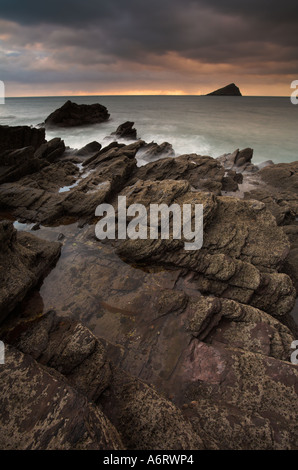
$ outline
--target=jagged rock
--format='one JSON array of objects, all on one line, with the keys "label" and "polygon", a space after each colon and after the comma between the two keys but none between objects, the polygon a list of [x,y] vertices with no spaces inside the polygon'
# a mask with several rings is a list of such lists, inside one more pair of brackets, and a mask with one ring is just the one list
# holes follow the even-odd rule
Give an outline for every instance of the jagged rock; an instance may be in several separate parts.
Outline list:
[{"label": "jagged rock", "polygon": [[0,265],[1,269],[0,308],[0,321],[3,321],[26,295],[47,273],[52,265],[56,262],[60,254],[60,244],[48,242],[44,241],[29,233],[21,232],[17,232],[14,228],[12,223],[8,221],[0,221]]},{"label": "jagged rock", "polygon": [[8,150],[3,153],[1,157],[0,176],[0,184],[15,181],[27,175],[40,171],[46,166],[62,156],[65,150],[64,142],[59,137],[43,144],[35,151],[33,146],[12,150]]},{"label": "jagged rock", "polygon": [[1,392],[0,401],[0,449],[5,450],[104,450],[123,450],[123,445],[118,433],[99,408],[93,404],[65,381],[64,377],[57,372],[48,368],[44,368],[30,357],[13,348],[6,345],[5,364],[0,367]]},{"label": "jagged rock", "polygon": [[65,150],[65,146],[64,141],[60,138],[55,138],[40,146],[36,152],[35,153],[35,157],[40,159],[44,159],[51,163],[58,159],[64,154]]},{"label": "jagged rock", "polygon": [[67,192],[60,204],[64,213],[78,217],[93,217],[97,206],[106,200],[110,199],[113,194],[125,186],[127,180],[136,167],[136,161],[130,154],[129,158],[124,151],[114,158],[105,160],[104,155],[100,163],[96,160],[92,163],[95,167],[94,170],[90,175],[83,179],[73,191]]},{"label": "jagged rock", "polygon": [[283,271],[291,277],[297,292],[298,292],[297,248],[298,246],[298,228],[297,224],[298,210],[298,196],[297,192],[298,186],[298,162],[284,164],[279,164],[267,166],[260,170],[257,175],[262,183],[260,187],[244,194],[245,199],[254,199],[263,202],[266,207],[274,216],[278,225],[282,225],[284,231],[289,237],[291,244],[289,252],[283,267]]},{"label": "jagged rock", "polygon": [[137,132],[135,128],[133,128],[134,124],[134,122],[127,121],[122,124],[118,126],[117,130],[115,132],[111,133],[111,136],[122,139],[137,140]]},{"label": "jagged rock", "polygon": [[223,186],[225,171],[224,169],[217,160],[207,156],[201,156],[194,154],[184,155],[175,158],[165,158],[148,164],[139,168],[133,175],[128,184],[133,184],[139,180],[143,180],[160,181],[168,179],[177,180],[187,180],[195,189],[199,189],[205,191],[211,191],[216,194],[220,194]]},{"label": "jagged rock", "polygon": [[260,170],[258,174],[265,183],[271,187],[269,188],[275,191],[273,192],[292,192],[297,195],[298,189],[298,161],[290,163],[282,163],[268,166]]},{"label": "jagged rock", "polygon": [[233,83],[230,84],[213,92],[212,92],[206,95],[209,96],[242,96],[242,95],[238,87]]},{"label": "jagged rock", "polygon": [[249,172],[254,172],[258,171],[258,167],[252,164],[251,160],[253,156],[253,149],[247,148],[240,151],[239,149],[235,150],[232,154],[225,154],[217,158],[221,163],[225,169],[229,170],[233,170],[238,173]]},{"label": "jagged rock", "polygon": [[99,165],[105,162],[109,161],[109,162],[116,158],[121,157],[126,157],[132,159],[134,159],[138,150],[143,143],[142,141],[138,141],[129,145],[121,144],[114,142],[110,143],[110,144],[102,149],[95,155],[87,159],[83,164],[84,167],[89,166],[89,168],[94,169]]},{"label": "jagged rock", "polygon": [[110,116],[105,106],[98,104],[84,105],[86,104],[79,105],[68,100],[61,108],[59,108],[49,115],[45,120],[45,127],[68,127],[81,126],[93,124],[101,123],[108,120]]},{"label": "jagged rock", "polygon": [[[35,151],[41,145],[45,142],[45,129],[39,129],[27,126],[4,126],[0,125],[0,155],[4,152],[8,150],[13,150],[20,149],[24,147],[33,147]],[[0,160],[0,165],[2,165],[2,157]]]},{"label": "jagged rock", "polygon": [[34,147],[26,147],[11,151],[7,151],[2,154],[1,163],[4,163],[0,167],[0,184],[5,183],[12,182],[17,180],[27,174],[33,173],[41,169],[44,165],[44,163],[34,156]]},{"label": "jagged rock", "polygon": [[[0,196],[3,210],[11,212],[16,216],[39,223],[55,223],[64,218],[70,216],[87,219],[94,216],[96,207],[123,188],[131,174],[137,169],[135,157],[139,145],[132,144],[130,145],[110,148],[107,152],[96,154],[96,158],[91,157],[80,175],[78,168],[73,163],[63,161],[52,164],[41,171],[25,178],[13,184],[1,184],[0,189]],[[62,188],[62,192],[57,191]]]},{"label": "jagged rock", "polygon": [[245,192],[244,197],[246,199],[257,200],[265,204],[268,210],[273,214],[276,219],[278,225],[287,225],[292,224],[295,220],[295,218],[298,214],[298,195],[294,192],[278,192],[270,187],[267,186],[262,188],[254,189],[248,192]]},{"label": "jagged rock", "polygon": [[29,175],[22,177],[17,183],[19,186],[28,187],[39,189],[49,192],[57,193],[59,189],[65,186],[69,186],[73,184],[79,177],[79,168],[71,162],[63,160],[48,165],[39,171]]},{"label": "jagged rock", "polygon": [[164,158],[171,158],[175,157],[175,153],[173,148],[171,144],[167,142],[165,142],[159,145],[159,144],[152,142],[153,143],[146,144],[141,147],[137,155],[138,158],[145,161],[150,162]]}]

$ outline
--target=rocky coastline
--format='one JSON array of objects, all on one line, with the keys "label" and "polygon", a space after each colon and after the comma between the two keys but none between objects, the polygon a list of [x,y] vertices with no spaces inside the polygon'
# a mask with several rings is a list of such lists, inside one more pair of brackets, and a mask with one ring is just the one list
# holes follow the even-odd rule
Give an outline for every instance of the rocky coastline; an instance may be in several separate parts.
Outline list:
[{"label": "rocky coastline", "polygon": [[[273,450],[298,449],[297,415],[298,366],[291,362],[292,344],[298,337],[297,317],[298,265],[298,162],[274,164],[270,161],[258,166],[253,164],[253,149],[239,149],[216,158],[196,154],[176,155],[170,143],[148,143],[138,138],[134,123],[127,121],[103,142],[92,142],[81,149],[68,149],[61,138],[46,140],[46,126],[71,126],[102,122],[109,117],[108,111],[97,106],[93,113],[85,107],[78,109],[69,102],[45,119],[45,128],[0,126],[0,338],[5,346],[5,364],[0,364],[0,449],[199,450],[208,449]],[[201,250],[185,252],[181,240],[98,240],[95,235],[95,209],[99,204],[110,203],[117,210],[117,196],[126,196],[128,204],[141,203],[147,208],[151,203],[204,204],[204,241]],[[138,167],[138,158],[148,163]]]}]

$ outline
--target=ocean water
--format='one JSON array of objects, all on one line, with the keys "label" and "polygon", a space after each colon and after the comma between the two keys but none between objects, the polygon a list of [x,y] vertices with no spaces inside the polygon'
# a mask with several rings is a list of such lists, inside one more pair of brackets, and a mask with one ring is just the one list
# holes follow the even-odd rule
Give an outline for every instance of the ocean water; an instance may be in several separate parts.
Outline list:
[{"label": "ocean water", "polygon": [[290,162],[298,159],[298,141],[297,137],[298,121],[298,106],[293,105],[288,97],[216,97],[194,96],[80,96],[78,97],[57,97],[7,98],[5,104],[0,106],[0,124],[15,125],[38,125],[53,111],[64,104],[68,98],[79,104],[101,103],[107,107],[111,117],[108,122],[93,126],[47,131],[47,138],[60,137],[64,139],[66,145],[72,148],[79,148],[94,140],[103,143],[103,139],[112,132],[123,122],[128,120],[133,121],[138,132],[138,136],[148,142],[162,143],[166,141],[172,144],[177,156],[186,153],[195,153],[215,157],[232,152],[238,148],[250,147],[254,149],[253,162],[257,164],[269,159],[275,162]]}]

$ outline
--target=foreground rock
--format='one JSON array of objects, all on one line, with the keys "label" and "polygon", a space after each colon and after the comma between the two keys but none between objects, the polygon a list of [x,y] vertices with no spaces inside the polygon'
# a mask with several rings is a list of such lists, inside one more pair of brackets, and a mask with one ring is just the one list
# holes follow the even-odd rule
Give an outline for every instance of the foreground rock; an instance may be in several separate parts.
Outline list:
[{"label": "foreground rock", "polygon": [[[1,331],[1,339],[6,343],[7,363],[0,372],[4,393],[0,400],[3,410],[0,422],[0,445],[4,448],[169,449],[298,449],[295,419],[297,412],[297,366],[290,363],[291,345],[298,335],[288,314],[294,306],[298,246],[296,165],[268,166],[259,171],[251,164],[252,149],[238,150],[220,160],[194,154],[159,160],[138,169],[136,159],[147,144],[141,140],[128,145],[114,142],[103,148],[96,141],[77,152],[63,149],[64,143],[57,138],[36,149],[32,147],[5,151],[3,162],[8,162],[0,189],[1,207],[19,219],[52,225],[39,227],[41,238],[63,241],[63,253],[56,267],[44,280],[42,286],[26,299],[18,313],[7,317]],[[204,204],[204,236],[201,250],[185,251],[186,233],[181,239],[157,240],[132,239],[100,242],[95,236],[94,225],[82,225],[87,221],[93,224],[96,206],[102,202],[113,203],[117,217],[118,194],[127,196],[127,205],[143,203],[149,212],[149,204]],[[47,253],[59,251],[61,245],[38,241],[29,234],[16,234],[9,222],[2,222],[1,280],[4,317],[19,302],[46,265]],[[225,190],[239,196],[253,179],[256,187],[243,200],[221,195]],[[154,160],[155,148],[147,149]]]},{"label": "foreground rock", "polygon": [[12,223],[8,221],[0,221],[0,265],[1,269],[0,306],[0,322],[2,322],[7,316],[24,298],[28,293],[49,271],[60,255],[60,244],[47,242],[38,238],[31,234],[23,232],[18,233],[13,227]]},{"label": "foreground rock", "polygon": [[[13,350],[15,357],[15,365],[9,360],[4,369],[3,378],[5,385],[2,401],[9,399],[12,380],[16,380],[14,387],[25,412],[27,421],[16,424],[10,445],[16,448],[19,439],[22,444],[17,446],[23,449],[25,437],[33,448],[38,434],[35,430],[40,426],[40,441],[36,448],[71,448],[120,449],[122,441],[127,449],[202,449],[204,446],[199,436],[177,407],[154,391],[151,387],[116,368],[108,360],[104,345],[86,328],[79,323],[56,317],[53,311],[42,318],[22,326],[23,332],[14,344],[27,356]],[[49,442],[42,438],[45,433],[47,437],[50,431],[46,426],[47,416],[41,419],[39,410],[44,408],[45,400],[50,410],[51,401],[48,393],[40,393],[39,389],[49,389],[51,394],[56,393],[59,397],[54,408],[55,425],[60,431],[56,438],[56,432]],[[28,384],[22,380],[22,391],[19,390],[20,375],[16,375],[19,367],[30,379]],[[18,410],[11,408],[9,411],[12,424],[19,418]],[[38,394],[38,402],[32,404],[27,401],[28,397]],[[47,376],[42,375],[43,365],[47,367]],[[55,384],[48,384],[52,376],[56,378]],[[0,440],[5,428],[0,426]],[[28,358],[29,353],[38,363]],[[89,402],[83,396],[93,401],[93,405]],[[12,330],[10,337],[16,336]],[[11,354],[10,348],[8,352],[8,360]],[[118,431],[113,428],[111,421]],[[101,407],[96,407],[95,402]]]},{"label": "foreground rock", "polygon": [[208,94],[206,95],[209,96],[242,96],[242,95],[238,87],[233,83],[232,83],[228,85],[215,91]]},{"label": "foreground rock", "polygon": [[[156,291],[151,294],[160,311],[156,312],[153,306],[147,318],[161,333],[157,335],[147,326],[141,339],[133,341],[133,351],[129,351],[96,338],[87,328],[66,318],[58,318],[53,311],[36,320],[19,325],[5,339],[20,351],[36,360],[35,367],[47,367],[46,372],[56,378],[56,384],[50,388],[51,394],[64,381],[64,388],[87,398],[100,408],[90,430],[97,436],[101,436],[103,427],[106,441],[102,443],[93,438],[92,448],[115,448],[121,439],[126,449],[156,449],[165,450],[190,449],[297,449],[294,417],[297,412],[297,390],[298,368],[287,361],[293,336],[279,321],[256,309],[223,299],[190,295],[187,302],[177,302],[182,293],[178,291],[162,296]],[[73,406],[67,397],[60,398],[55,406],[55,421],[58,428],[62,426],[61,440],[52,438],[51,448],[64,448],[66,432],[69,449],[73,446],[70,430],[77,436],[77,431],[71,428],[82,413],[82,403],[78,398]],[[23,402],[23,411],[29,418],[15,429],[9,445],[25,437],[29,426],[28,444],[34,442],[31,431],[36,429],[38,423],[41,437],[48,430],[38,411],[49,397],[42,393],[36,405],[37,409],[33,417],[34,402]],[[166,387],[162,392],[171,395],[171,402],[142,381],[123,371],[122,366],[127,367],[130,353],[131,366],[140,368],[147,381],[155,381],[159,377]],[[22,369],[31,380],[22,383],[22,395],[30,395],[46,382],[39,372],[22,365]],[[10,390],[18,386],[20,361],[13,370],[9,360],[2,377],[3,383],[14,379],[14,386],[4,387],[3,400],[11,394]],[[59,408],[66,402],[74,419],[64,424],[64,410]],[[116,358],[115,347],[122,358],[116,368],[109,360]],[[13,418],[19,414],[17,408],[10,410],[10,421],[16,422]],[[42,439],[36,448],[48,448],[48,442]],[[146,356],[139,362],[139,355],[146,346]],[[143,334],[136,316],[137,335]],[[172,353],[177,357],[170,369]],[[146,296],[146,306],[151,307]]]},{"label": "foreground rock", "polygon": [[117,431],[100,410],[85,397],[69,386],[61,374],[40,365],[30,356],[25,355],[16,349],[6,346],[6,363],[0,367],[1,390],[0,403],[0,450],[82,450],[123,449],[123,445]]},{"label": "foreground rock", "polygon": [[57,109],[46,118],[45,123],[45,127],[69,127],[82,126],[101,123],[108,120],[110,116],[105,106],[98,104],[84,105],[86,104],[79,105],[68,100],[62,107]]}]

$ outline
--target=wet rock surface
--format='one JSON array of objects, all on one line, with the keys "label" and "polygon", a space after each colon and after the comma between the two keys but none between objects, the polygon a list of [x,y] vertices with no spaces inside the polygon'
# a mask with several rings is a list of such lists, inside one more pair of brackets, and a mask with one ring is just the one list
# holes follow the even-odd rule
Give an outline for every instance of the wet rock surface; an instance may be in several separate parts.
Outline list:
[{"label": "wet rock surface", "polygon": [[60,255],[60,244],[48,242],[37,238],[31,234],[23,232],[19,233],[15,230],[12,223],[4,220],[0,222],[0,266],[1,270],[0,274],[1,278],[0,299],[0,322],[2,322],[17,305],[38,283],[49,271]]},{"label": "wet rock surface", "polygon": [[[291,363],[291,345],[298,333],[290,314],[295,305],[297,282],[298,217],[297,200],[297,164],[267,165],[260,169],[252,164],[252,149],[238,150],[217,159],[196,154],[164,157],[138,168],[137,161],[145,149],[149,160],[156,159],[161,149],[171,152],[171,146],[153,146],[140,140],[128,145],[114,142],[103,147],[96,141],[79,150],[65,149],[62,139],[54,139],[34,147],[33,143],[6,149],[0,159],[3,177],[0,181],[1,220],[0,227],[1,302],[1,336],[6,348],[6,364],[0,366],[1,383],[5,384],[0,399],[0,448],[25,449],[297,449],[297,366]],[[185,243],[190,242],[183,230],[181,238],[98,240],[95,235],[95,208],[103,202],[113,204],[118,232],[118,196],[126,196],[126,206],[140,202],[147,210],[146,225],[150,223],[150,204],[176,204],[182,212],[184,204],[203,204],[203,246],[197,250],[185,251]],[[16,231],[6,217],[23,222],[23,231]],[[34,235],[28,232],[34,224]]]},{"label": "wet rock surface", "polygon": [[97,406],[93,404],[71,387],[67,383],[62,376],[54,371],[39,365],[31,356],[22,354],[19,350],[9,347],[6,351],[6,365],[0,369],[2,389],[0,400],[0,441],[2,450],[77,450],[124,449],[119,435],[113,426]]}]

